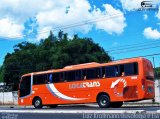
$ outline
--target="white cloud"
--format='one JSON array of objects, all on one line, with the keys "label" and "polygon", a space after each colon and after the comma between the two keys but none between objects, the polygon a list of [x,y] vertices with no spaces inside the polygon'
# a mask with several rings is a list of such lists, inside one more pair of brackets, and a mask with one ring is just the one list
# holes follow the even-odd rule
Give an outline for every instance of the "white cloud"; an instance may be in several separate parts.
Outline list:
[{"label": "white cloud", "polygon": [[7,17],[5,16],[13,18],[20,23],[26,22],[24,21],[30,17],[36,16],[35,15],[36,13],[42,10],[45,10],[46,6],[47,6],[49,10],[49,7],[47,5],[49,1],[53,1],[51,0],[44,0],[46,1],[42,0],[1,0],[0,11],[1,11],[0,13],[0,17]]},{"label": "white cloud", "polygon": [[148,15],[146,14],[143,15],[145,21],[146,20],[148,19]]},{"label": "white cloud", "polygon": [[[89,3],[85,0],[77,0],[71,1],[73,0],[68,0],[68,4],[67,6],[65,2],[59,3],[57,0],[56,4],[59,4],[59,7],[57,8],[52,8],[51,10],[47,10],[39,12],[36,16],[40,29],[44,27],[52,26],[52,28],[66,26],[70,27],[69,24],[73,24],[75,25],[70,25],[72,26],[76,25],[73,23],[76,23],[90,19],[92,19],[93,18],[89,10],[91,8]],[[67,29],[64,31],[69,32],[77,32],[79,31],[83,33],[86,33],[90,31],[92,27],[92,25],[81,25],[79,26],[70,28],[72,29]],[[66,7],[69,6],[68,12],[66,15]]]},{"label": "white cloud", "polygon": [[[91,6],[88,0],[58,0],[60,1],[54,0],[5,0],[1,0],[0,11],[0,19],[2,20],[4,19],[8,19],[6,24],[8,24],[8,27],[11,26],[17,29],[13,32],[5,30],[0,30],[0,34],[4,35],[5,36],[10,33],[15,34],[22,34],[24,28],[23,25],[28,20],[26,19],[35,17],[37,20],[38,26],[38,30],[41,34],[37,35],[37,38],[43,38],[47,36],[49,32],[50,29],[53,29],[53,33],[55,27],[67,26],[69,27],[67,28],[69,29],[61,29],[65,31],[63,32],[67,32],[70,34],[68,35],[75,33],[80,32],[85,34],[92,30],[93,26],[94,26],[98,29],[102,29],[108,33],[111,34],[115,33],[117,34],[121,34],[126,26],[124,14],[119,10],[112,7],[111,5],[107,4],[103,5],[104,9],[106,10],[102,11],[98,8],[93,8],[95,9],[91,12],[90,13]],[[84,25],[87,20],[92,20],[96,18],[104,17],[104,15],[109,18],[103,21],[103,20],[100,22],[96,22]],[[113,18],[111,18],[113,14],[119,14],[120,16]],[[48,33],[41,33],[45,31],[48,31]],[[77,23],[82,25],[77,26],[76,22]],[[70,26],[68,26],[70,24],[74,24]],[[9,20],[12,19],[11,21]],[[74,26],[76,27],[71,27]]]},{"label": "white cloud", "polygon": [[2,18],[4,19],[0,19],[0,36],[3,37],[21,37],[22,36],[22,32],[20,32],[24,29],[23,25],[20,25],[16,23],[12,20],[8,18]]},{"label": "white cloud", "polygon": [[160,39],[160,33],[157,29],[153,29],[150,27],[146,27],[148,28],[145,28],[143,33],[146,38],[149,39]]},{"label": "white cloud", "polygon": [[129,11],[141,8],[141,2],[145,0],[120,0],[123,8],[124,9]]},{"label": "white cloud", "polygon": [[98,29],[102,29],[110,34],[116,33],[117,34],[121,34],[126,26],[127,26],[125,22],[125,18],[123,13],[119,10],[115,9],[110,5],[108,4],[104,4],[103,6],[105,9],[106,10],[102,12],[102,11],[99,10],[101,9],[96,9],[93,13],[93,15],[97,17],[97,18],[100,17],[104,16],[105,14],[106,18],[106,19],[103,20],[105,21],[97,22],[96,24],[96,28]]},{"label": "white cloud", "polygon": [[159,6],[159,10],[157,14],[156,13],[156,17],[160,20],[160,8]]},{"label": "white cloud", "polygon": [[[39,30],[41,31],[45,31],[41,33],[37,35],[36,41],[37,40],[39,40],[44,39],[48,37],[50,32],[49,32],[51,28],[52,30],[52,27],[51,27],[47,26],[49,27],[44,27]],[[46,31],[48,32],[45,32]]]}]

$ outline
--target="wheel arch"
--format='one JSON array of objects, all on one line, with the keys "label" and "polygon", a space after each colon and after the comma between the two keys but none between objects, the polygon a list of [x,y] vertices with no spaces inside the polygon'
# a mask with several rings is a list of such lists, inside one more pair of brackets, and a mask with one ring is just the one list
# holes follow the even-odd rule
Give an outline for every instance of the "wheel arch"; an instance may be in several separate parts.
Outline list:
[{"label": "wheel arch", "polygon": [[[32,100],[32,105],[34,105],[34,103],[35,99],[40,98],[42,102],[42,99],[42,98],[38,96],[35,96]],[[43,104],[44,103],[42,103],[42,104]]]},{"label": "wheel arch", "polygon": [[103,95],[107,95],[109,98],[110,100],[110,97],[108,93],[104,92],[100,92],[100,94],[99,92],[96,98],[96,101],[98,101],[99,96]]}]

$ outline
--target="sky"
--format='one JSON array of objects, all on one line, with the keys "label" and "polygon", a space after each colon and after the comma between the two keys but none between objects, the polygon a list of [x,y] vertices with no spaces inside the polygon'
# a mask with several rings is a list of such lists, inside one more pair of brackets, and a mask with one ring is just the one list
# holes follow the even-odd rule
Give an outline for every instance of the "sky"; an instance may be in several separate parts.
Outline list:
[{"label": "sky", "polygon": [[[154,56],[155,66],[160,66],[160,5],[160,0],[151,0],[152,7],[148,8],[140,5],[143,0],[58,0],[60,1],[54,0],[0,0],[0,65],[2,65],[4,60],[5,54],[13,52],[13,47],[17,44],[26,41],[30,42],[37,43],[42,39],[46,38],[49,34],[51,29],[56,36],[59,30],[66,32],[71,38],[74,34],[78,34],[80,38],[81,37],[87,37],[92,38],[94,42],[99,44],[100,46],[104,48],[107,53],[115,60],[134,57],[150,55],[146,57],[153,62],[153,58]],[[152,55],[153,54],[158,54],[156,55]]]}]

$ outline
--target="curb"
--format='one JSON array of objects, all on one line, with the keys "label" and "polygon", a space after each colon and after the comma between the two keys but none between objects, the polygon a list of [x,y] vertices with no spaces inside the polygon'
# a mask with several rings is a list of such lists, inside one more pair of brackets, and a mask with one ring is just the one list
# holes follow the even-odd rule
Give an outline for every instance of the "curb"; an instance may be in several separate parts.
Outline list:
[{"label": "curb", "polygon": [[[125,104],[121,107],[123,108],[124,107],[150,107],[151,106],[156,107],[160,106],[160,104]],[[76,105],[72,104],[74,105],[71,104],[69,105],[59,105],[59,107],[66,107],[66,106],[70,107],[75,106],[80,107],[78,106],[89,107],[96,107],[94,108],[98,107],[96,108],[100,107],[96,104],[78,104]],[[0,108],[30,108],[34,106],[26,106],[12,105],[0,105]]]},{"label": "curb", "polygon": [[128,113],[139,114],[145,112],[144,110],[130,110],[132,111],[124,110],[0,110],[1,113],[42,113],[40,114],[45,113],[52,113],[56,114],[54,113],[58,114],[62,113],[75,114],[80,113],[84,114],[83,113],[85,114],[86,113],[94,113],[101,114],[99,113],[108,114],[121,114]]}]

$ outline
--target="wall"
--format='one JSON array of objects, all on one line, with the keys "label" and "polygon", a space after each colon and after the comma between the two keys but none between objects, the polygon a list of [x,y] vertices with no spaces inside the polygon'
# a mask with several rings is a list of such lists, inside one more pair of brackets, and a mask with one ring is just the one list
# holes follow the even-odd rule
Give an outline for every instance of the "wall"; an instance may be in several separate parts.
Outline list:
[{"label": "wall", "polygon": [[160,103],[160,80],[156,80],[155,83],[155,101]]},{"label": "wall", "polygon": [[0,93],[0,105],[5,105],[18,104],[18,96],[17,92],[3,92],[5,93],[1,92]]}]

